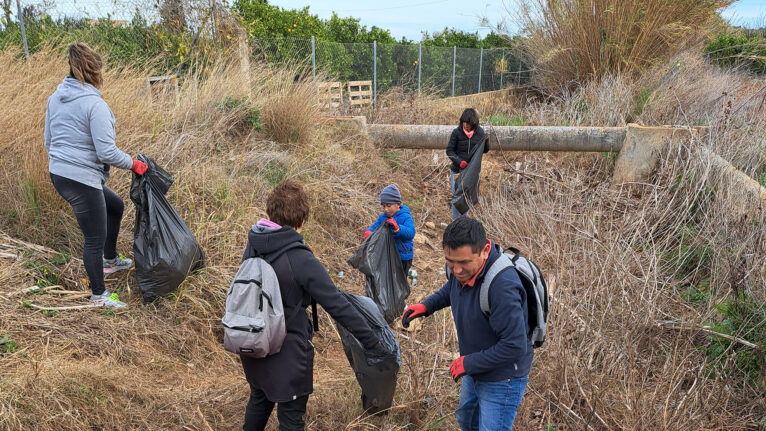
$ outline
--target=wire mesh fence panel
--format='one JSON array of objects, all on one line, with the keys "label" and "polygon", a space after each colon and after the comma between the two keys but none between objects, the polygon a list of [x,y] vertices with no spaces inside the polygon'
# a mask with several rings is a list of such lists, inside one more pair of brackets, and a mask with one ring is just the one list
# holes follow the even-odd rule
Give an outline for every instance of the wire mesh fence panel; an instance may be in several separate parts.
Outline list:
[{"label": "wire mesh fence panel", "polygon": [[480,50],[468,48],[456,48],[455,75],[455,96],[478,93],[478,86],[480,59]]},{"label": "wire mesh fence panel", "polygon": [[[28,48],[31,54],[44,49],[60,49],[73,42],[85,42],[92,46],[113,65],[138,64],[149,67],[157,74],[181,73],[222,56],[233,55],[245,33],[229,9],[231,1],[221,0],[20,0]],[[375,82],[376,94],[380,95],[393,88],[410,93],[419,91],[446,96],[463,95],[528,83],[531,75],[528,66],[519,52],[511,49],[486,49],[481,56],[480,49],[425,46],[410,43],[394,44],[377,44],[377,55],[371,43],[340,43],[318,40],[312,45],[311,39],[249,37],[252,60],[294,67],[297,75],[313,74],[315,65],[321,79],[344,84],[350,81]],[[0,49],[15,49],[22,53],[22,34],[15,0],[0,0]]]},{"label": "wire mesh fence panel", "polygon": [[453,48],[426,46],[422,46],[421,77],[421,90],[430,93],[446,97],[451,95],[453,62]]},{"label": "wire mesh fence panel", "polygon": [[405,92],[417,91],[418,45],[404,44],[377,44],[377,83],[378,95],[394,87],[401,87]]},{"label": "wire mesh fence panel", "polygon": [[[221,1],[207,0],[190,1],[186,0],[55,0],[21,0],[23,21],[29,50],[33,53],[42,49],[61,47],[73,42],[84,42],[94,47],[112,64],[132,64],[153,65],[156,70],[170,71],[190,66],[190,56],[200,57],[213,56],[221,52],[221,47],[232,45],[238,31],[236,24],[226,8],[227,4]],[[3,9],[0,31],[0,49],[21,47],[22,40],[18,15],[15,7],[10,11]]]},{"label": "wire mesh fence panel", "polygon": [[281,38],[254,38],[250,41],[252,48],[252,55],[254,60],[276,65],[285,65],[296,69],[296,75],[312,73],[312,57],[311,39]]}]

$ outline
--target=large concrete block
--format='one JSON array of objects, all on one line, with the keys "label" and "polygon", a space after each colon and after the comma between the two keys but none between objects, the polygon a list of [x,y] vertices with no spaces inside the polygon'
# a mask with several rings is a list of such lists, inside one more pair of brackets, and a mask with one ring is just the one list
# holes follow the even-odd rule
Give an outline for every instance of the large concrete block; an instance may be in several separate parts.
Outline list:
[{"label": "large concrete block", "polygon": [[657,168],[661,152],[672,139],[683,139],[688,140],[693,130],[687,128],[653,127],[640,126],[636,124],[628,124],[625,139],[616,161],[613,174],[612,186],[617,186],[622,184],[648,181]]}]

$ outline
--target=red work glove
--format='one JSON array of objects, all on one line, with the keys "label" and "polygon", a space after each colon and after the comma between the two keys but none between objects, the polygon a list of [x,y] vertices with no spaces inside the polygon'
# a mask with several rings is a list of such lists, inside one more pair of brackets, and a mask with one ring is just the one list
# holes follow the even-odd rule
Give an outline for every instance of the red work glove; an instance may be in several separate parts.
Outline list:
[{"label": "red work glove", "polygon": [[142,175],[147,171],[148,167],[147,165],[139,160],[133,159],[132,164],[131,171],[141,176]]},{"label": "red work glove", "polygon": [[464,160],[460,162],[459,167],[462,169],[466,168],[468,166],[468,162]]},{"label": "red work glove", "polygon": [[385,223],[389,224],[391,228],[392,228],[394,232],[398,232],[399,230],[399,226],[397,222],[392,218],[388,218]]},{"label": "red work glove", "polygon": [[363,234],[363,240],[366,240],[371,234],[372,236],[372,231],[370,229],[366,229]]},{"label": "red work glove", "polygon": [[402,320],[402,324],[405,328],[409,327],[410,322],[416,318],[420,317],[424,317],[427,313],[427,309],[424,304],[418,303],[407,307],[404,312],[401,318]]},{"label": "red work glove", "polygon": [[466,373],[463,365],[464,357],[465,356],[461,356],[454,361],[453,361],[450,367],[450,373],[453,379],[457,382],[459,378],[467,374]]}]

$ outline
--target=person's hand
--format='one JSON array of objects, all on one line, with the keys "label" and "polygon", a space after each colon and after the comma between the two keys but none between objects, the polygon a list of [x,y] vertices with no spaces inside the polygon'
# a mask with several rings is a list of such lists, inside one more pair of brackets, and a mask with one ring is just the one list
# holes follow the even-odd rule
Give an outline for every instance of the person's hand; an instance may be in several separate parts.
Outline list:
[{"label": "person's hand", "polygon": [[464,160],[460,162],[459,167],[462,169],[466,168],[468,166],[468,162]]},{"label": "person's hand", "polygon": [[140,176],[144,174],[147,171],[148,167],[147,165],[139,160],[133,159],[132,161],[132,165],[131,170],[135,173]]},{"label": "person's hand", "polygon": [[454,361],[453,361],[450,367],[450,373],[453,379],[457,382],[459,378],[467,374],[466,373],[463,365],[464,357],[466,356],[461,356]]},{"label": "person's hand", "polygon": [[365,240],[373,233],[370,229],[366,229],[363,234],[363,240]]},{"label": "person's hand", "polygon": [[394,232],[398,232],[399,230],[399,226],[395,219],[391,218],[388,218],[385,223],[386,223],[392,228]]},{"label": "person's hand", "polygon": [[403,327],[407,328],[412,320],[419,317],[424,317],[427,313],[427,309],[425,305],[421,303],[416,304],[406,307],[401,318]]}]

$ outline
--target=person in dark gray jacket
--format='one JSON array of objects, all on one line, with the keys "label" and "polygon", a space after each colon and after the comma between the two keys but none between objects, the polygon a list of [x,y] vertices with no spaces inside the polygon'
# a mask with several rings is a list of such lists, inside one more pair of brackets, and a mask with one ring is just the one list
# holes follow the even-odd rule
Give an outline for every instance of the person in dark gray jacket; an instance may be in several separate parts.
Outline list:
[{"label": "person in dark gray jacket", "polygon": [[303,419],[309,395],[313,392],[313,370],[314,348],[312,343],[313,331],[306,310],[312,298],[328,312],[331,317],[352,333],[366,349],[380,356],[384,350],[376,334],[356,308],[350,304],[333,283],[326,269],[304,244],[300,232],[309,215],[310,205],[308,197],[299,183],[293,180],[286,180],[279,183],[267,198],[266,211],[269,219],[260,219],[248,233],[248,241],[242,260],[259,255],[268,260],[273,258],[272,266],[278,279],[284,310],[286,333],[281,350],[276,354],[260,358],[241,357],[244,372],[252,393],[246,408],[243,430],[248,431],[263,431],[276,403],[280,431],[304,430],[305,424]]},{"label": "person in dark gray jacket", "polygon": [[[451,188],[451,192],[455,194],[455,182],[462,169],[466,168],[473,157],[476,149],[481,142],[486,141],[484,149],[484,153],[488,152],[490,147],[489,136],[479,124],[479,119],[477,111],[472,108],[466,108],[460,117],[459,124],[452,132],[446,149],[446,153],[451,162],[450,182]],[[466,215],[459,212],[454,205],[450,205],[453,220]]]},{"label": "person in dark gray jacket", "polygon": [[99,92],[103,79],[103,64],[100,56],[86,45],[77,42],[68,47],[70,73],[48,99],[45,119],[44,142],[49,157],[49,172],[54,188],[71,206],[84,237],[83,260],[92,293],[90,304],[120,308],[126,306],[115,294],[105,288],[104,274],[130,268],[132,260],[119,257],[115,249],[124,207],[122,199],[105,185],[109,177],[110,166],[131,170],[141,176],[148,166],[118,149],[115,144],[114,116]]}]

